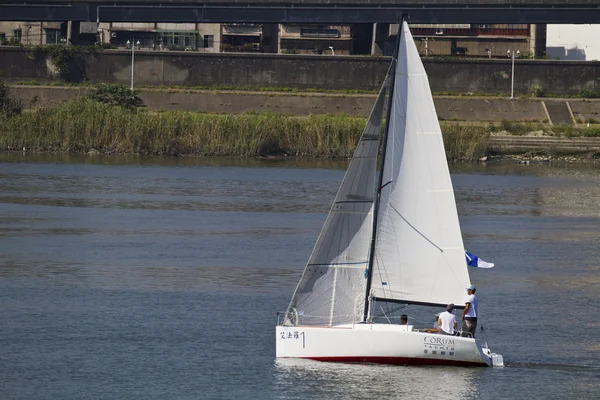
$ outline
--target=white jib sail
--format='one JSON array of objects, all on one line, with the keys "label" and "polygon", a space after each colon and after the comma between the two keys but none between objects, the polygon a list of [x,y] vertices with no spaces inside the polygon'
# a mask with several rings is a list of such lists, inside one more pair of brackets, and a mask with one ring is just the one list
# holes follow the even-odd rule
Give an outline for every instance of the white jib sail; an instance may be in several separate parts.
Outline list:
[{"label": "white jib sail", "polygon": [[372,233],[372,211],[374,199],[378,148],[387,82],[384,83],[370,116],[320,235],[287,310],[286,324],[303,325],[334,325],[362,320],[366,285],[364,272],[367,267],[370,241]]},{"label": "white jib sail", "polygon": [[371,292],[377,298],[414,303],[443,304],[451,303],[462,304],[465,288],[470,284],[456,206],[441,133],[427,76],[406,21],[402,26],[385,159],[380,204],[378,215]]}]

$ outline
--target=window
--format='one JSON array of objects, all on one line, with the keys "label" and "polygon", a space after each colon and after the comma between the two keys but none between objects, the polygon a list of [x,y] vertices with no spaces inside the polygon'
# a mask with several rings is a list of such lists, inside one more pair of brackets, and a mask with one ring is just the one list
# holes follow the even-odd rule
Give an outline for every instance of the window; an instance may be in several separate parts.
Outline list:
[{"label": "window", "polygon": [[336,38],[340,37],[339,31],[336,29],[325,29],[301,28],[301,37],[320,38]]},{"label": "window", "polygon": [[46,29],[46,44],[58,44],[61,42],[61,38],[60,31],[59,29]]},{"label": "window", "polygon": [[2,45],[6,43],[6,34],[4,33],[0,33],[0,45]]},{"label": "window", "polygon": [[213,48],[214,46],[214,35],[204,35],[204,48]]},{"label": "window", "polygon": [[189,47],[196,48],[196,35],[194,34],[184,34],[184,39],[185,47]]},{"label": "window", "polygon": [[17,43],[21,43],[22,37],[22,30],[20,29],[15,29],[17,30],[13,30],[13,42]]},{"label": "window", "polygon": [[174,47],[197,48],[197,37],[195,32],[164,32],[162,35],[163,44],[167,47]]}]

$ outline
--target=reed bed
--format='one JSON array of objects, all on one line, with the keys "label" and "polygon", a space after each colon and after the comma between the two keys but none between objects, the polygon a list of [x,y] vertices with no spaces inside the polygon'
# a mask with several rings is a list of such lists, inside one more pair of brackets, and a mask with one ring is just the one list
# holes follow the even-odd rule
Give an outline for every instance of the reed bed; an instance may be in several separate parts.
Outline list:
[{"label": "reed bed", "polygon": [[[168,155],[239,156],[248,157],[265,155],[280,156],[285,155],[315,157],[348,157],[352,155],[358,139],[366,123],[366,118],[343,115],[317,115],[302,117],[271,113],[224,115],[180,111],[156,112],[140,109],[132,111],[86,99],[81,99],[64,103],[54,108],[34,110],[10,117],[0,115],[0,150],[19,150],[23,148],[34,151],[80,153]],[[454,160],[474,160],[485,155],[490,134],[482,127],[451,124],[443,126],[444,136],[448,158]]]},{"label": "reed bed", "polygon": [[447,158],[452,161],[475,161],[487,155],[489,149],[490,133],[488,127],[474,124],[441,123],[441,126]]}]

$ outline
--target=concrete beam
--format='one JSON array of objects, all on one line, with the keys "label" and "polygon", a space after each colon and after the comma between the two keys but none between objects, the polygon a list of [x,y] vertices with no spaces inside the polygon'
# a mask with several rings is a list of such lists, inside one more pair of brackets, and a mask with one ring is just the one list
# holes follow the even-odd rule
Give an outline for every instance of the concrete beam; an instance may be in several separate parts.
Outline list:
[{"label": "concrete beam", "polygon": [[61,1],[9,3],[4,0],[4,4],[0,4],[0,21],[87,21],[118,22],[227,23],[288,23],[319,24],[380,23],[397,23],[403,13],[408,13],[411,23],[526,23],[530,24],[593,23],[600,21],[600,4],[568,5],[518,6],[479,5],[471,6],[460,3],[451,6],[447,4],[371,6],[360,7],[352,6],[275,6],[269,7],[256,5],[218,6],[183,4],[164,6],[162,2],[147,1],[143,3],[102,3],[78,2],[66,3]]}]

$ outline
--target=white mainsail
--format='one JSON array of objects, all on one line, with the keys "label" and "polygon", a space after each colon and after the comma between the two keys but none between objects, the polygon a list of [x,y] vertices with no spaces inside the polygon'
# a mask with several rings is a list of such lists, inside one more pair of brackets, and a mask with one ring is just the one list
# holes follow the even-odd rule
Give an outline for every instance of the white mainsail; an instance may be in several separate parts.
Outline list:
[{"label": "white mainsail", "polygon": [[393,300],[408,303],[437,304],[462,304],[466,286],[470,284],[452,184],[447,164],[441,132],[427,76],[407,23],[403,22],[402,27],[394,86],[382,179],[382,185],[377,220],[375,247],[370,293],[378,299]]},{"label": "white mainsail", "polygon": [[337,195],[287,311],[286,323],[296,325],[334,325],[362,320],[366,287],[366,278],[364,272],[367,268],[373,217],[372,213],[374,198],[378,148],[387,85],[385,82],[381,89]]}]

